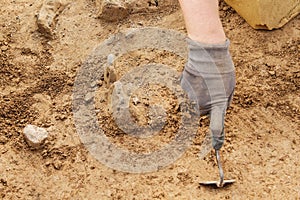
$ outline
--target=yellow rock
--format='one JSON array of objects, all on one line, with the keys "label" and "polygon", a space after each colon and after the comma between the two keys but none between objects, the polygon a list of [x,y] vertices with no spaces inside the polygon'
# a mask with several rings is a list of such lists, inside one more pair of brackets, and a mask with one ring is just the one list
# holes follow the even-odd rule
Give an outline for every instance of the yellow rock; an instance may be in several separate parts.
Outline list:
[{"label": "yellow rock", "polygon": [[225,0],[225,2],[236,10],[253,28],[258,29],[266,29],[270,30],[282,27],[284,25],[295,16],[300,13],[300,0]]},{"label": "yellow rock", "polygon": [[126,18],[129,14],[129,10],[126,5],[126,2],[123,0],[96,0],[96,6],[99,8],[98,15],[101,18],[108,21],[117,21]]}]

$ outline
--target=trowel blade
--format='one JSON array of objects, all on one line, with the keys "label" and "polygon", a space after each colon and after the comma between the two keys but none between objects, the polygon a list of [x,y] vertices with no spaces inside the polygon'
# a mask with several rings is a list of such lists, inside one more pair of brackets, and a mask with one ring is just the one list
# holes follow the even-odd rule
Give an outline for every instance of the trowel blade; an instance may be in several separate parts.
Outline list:
[{"label": "trowel blade", "polygon": [[200,185],[208,186],[212,186],[223,187],[229,184],[231,184],[235,182],[235,180],[233,179],[229,180],[225,180],[223,181],[223,185],[221,186],[219,186],[219,181],[208,181],[200,182]]}]

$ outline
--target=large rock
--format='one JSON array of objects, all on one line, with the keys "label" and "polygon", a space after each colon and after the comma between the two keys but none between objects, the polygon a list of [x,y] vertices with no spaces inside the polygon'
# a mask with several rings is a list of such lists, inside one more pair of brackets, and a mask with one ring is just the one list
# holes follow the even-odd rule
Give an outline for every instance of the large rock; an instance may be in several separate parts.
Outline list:
[{"label": "large rock", "polygon": [[270,30],[282,27],[284,25],[295,16],[300,13],[300,0],[225,0],[225,2],[236,10],[253,28],[258,29],[266,29]]}]

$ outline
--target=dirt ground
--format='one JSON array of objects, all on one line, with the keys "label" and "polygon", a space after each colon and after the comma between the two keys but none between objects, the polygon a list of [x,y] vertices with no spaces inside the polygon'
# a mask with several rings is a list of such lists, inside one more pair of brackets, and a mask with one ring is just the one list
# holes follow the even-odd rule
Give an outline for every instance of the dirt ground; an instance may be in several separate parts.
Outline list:
[{"label": "dirt ground", "polygon": [[[96,46],[113,34],[126,29],[151,26],[172,29],[185,33],[182,15],[178,7],[163,9],[155,13],[135,13],[118,23],[108,23],[96,18],[97,11],[94,0],[77,0],[68,5],[58,17],[54,39],[46,38],[39,33],[35,16],[42,5],[42,1],[24,0],[2,0],[0,10],[0,54],[0,199],[7,199],[300,199],[300,65],[300,15],[295,18],[282,28],[274,31],[258,31],[253,29],[233,10],[220,2],[220,12],[226,33],[231,42],[231,52],[236,67],[237,85],[232,105],[228,112],[226,120],[226,141],[222,151],[225,175],[228,178],[234,178],[237,182],[229,187],[219,189],[199,187],[199,182],[205,180],[214,180],[218,178],[217,168],[212,152],[202,160],[198,159],[199,146],[207,129],[207,122],[203,120],[192,145],[183,156],[173,164],[156,172],[135,174],[121,172],[107,167],[92,157],[81,142],[74,125],[72,109],[72,94],[74,81],[79,68]],[[152,53],[138,52],[127,55],[128,65],[137,66],[147,60],[175,65],[178,71],[182,70],[184,62],[165,52]],[[25,141],[21,130],[28,124],[33,124],[47,129],[50,135],[43,148],[39,150],[32,150]],[[97,117],[108,135],[115,141],[126,140],[126,136],[117,133],[108,111]],[[165,133],[158,136],[162,143],[167,143],[176,129],[171,124]],[[148,119],[142,116],[143,106],[137,109],[137,120],[143,122]],[[147,151],[148,145],[129,145],[132,149],[142,147],[141,151]],[[104,100],[97,105],[99,109],[108,110]],[[171,94],[165,91],[164,96],[170,102]],[[122,64],[117,69],[122,72]]]}]

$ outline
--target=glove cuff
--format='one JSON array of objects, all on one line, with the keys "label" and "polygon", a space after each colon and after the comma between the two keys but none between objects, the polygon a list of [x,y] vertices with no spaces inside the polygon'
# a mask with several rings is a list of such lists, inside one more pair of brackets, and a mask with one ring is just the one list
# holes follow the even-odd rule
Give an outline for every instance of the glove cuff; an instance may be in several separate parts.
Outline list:
[{"label": "glove cuff", "polygon": [[188,61],[186,66],[186,70],[195,75],[199,75],[203,73],[228,73],[234,71],[234,66],[229,50],[230,42],[228,38],[224,43],[220,44],[206,44],[195,41],[187,37],[187,41],[189,50],[189,54]]}]

